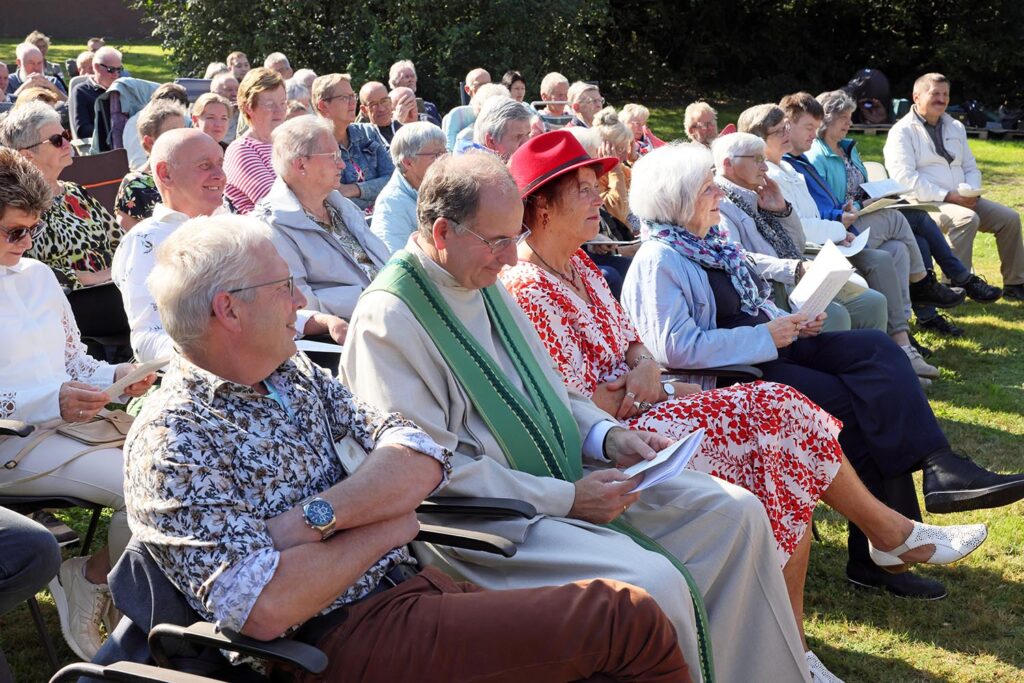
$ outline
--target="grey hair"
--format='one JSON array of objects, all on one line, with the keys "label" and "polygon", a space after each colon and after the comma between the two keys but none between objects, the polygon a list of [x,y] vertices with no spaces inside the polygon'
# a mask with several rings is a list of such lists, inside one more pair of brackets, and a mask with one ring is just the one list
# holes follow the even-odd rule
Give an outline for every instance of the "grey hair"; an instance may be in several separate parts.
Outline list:
[{"label": "grey hair", "polygon": [[478,117],[485,102],[492,97],[502,96],[507,98],[511,98],[511,94],[508,88],[498,83],[485,83],[478,88],[471,99],[470,103]]},{"label": "grey hair", "polygon": [[410,159],[420,152],[423,147],[432,142],[439,143],[443,146],[446,142],[446,138],[442,130],[432,123],[424,121],[419,121],[403,125],[395,134],[390,146],[390,154],[396,169],[402,169],[402,161]]},{"label": "grey hair", "polygon": [[565,76],[557,72],[551,72],[544,76],[540,85],[540,93],[550,94],[555,87],[563,84],[569,86],[569,81]]},{"label": "grey hair", "polygon": [[316,72],[308,68],[301,68],[294,71],[292,79],[304,85],[308,88],[311,88],[312,82],[317,76]]},{"label": "grey hair", "polygon": [[160,99],[149,102],[138,114],[137,128],[140,138],[147,135],[155,139],[166,120],[177,116],[180,120],[185,121],[186,110],[178,101],[166,99]]},{"label": "grey hair", "polygon": [[826,128],[840,116],[856,109],[856,102],[842,89],[820,93],[815,99],[821,104],[824,111],[824,118],[819,126],[818,133],[819,136],[823,135]]},{"label": "grey hair", "polygon": [[21,150],[35,145],[41,141],[40,131],[46,124],[54,124],[61,125],[60,115],[50,106],[42,102],[37,101],[28,103],[11,110],[0,124],[0,145],[17,150]]},{"label": "grey hair", "polygon": [[634,137],[632,132],[620,118],[613,106],[608,106],[596,113],[592,122],[592,129],[599,135],[602,140],[614,145],[627,145],[632,143]]},{"label": "grey hair", "polygon": [[33,51],[39,52],[41,56],[42,53],[37,46],[31,43],[24,42],[17,45],[15,52],[17,60],[23,60],[25,56]]},{"label": "grey hair", "polygon": [[741,113],[737,122],[737,131],[752,134],[767,140],[769,130],[785,120],[786,116],[785,111],[776,104],[767,103],[753,106],[745,110]]},{"label": "grey hair", "polygon": [[398,74],[402,69],[409,68],[416,74],[415,64],[410,60],[400,60],[391,65],[389,72],[389,88],[394,89],[396,85]]},{"label": "grey hair", "polygon": [[473,139],[478,144],[484,145],[489,134],[495,141],[503,136],[510,122],[521,120],[530,121],[533,114],[528,106],[509,97],[501,96],[496,96],[486,100],[481,107],[480,113],[474,124]]},{"label": "grey hair", "polygon": [[270,68],[273,64],[284,63],[291,67],[290,63],[286,55],[280,52],[273,52],[266,56],[263,64],[264,68]]},{"label": "grey hair", "polygon": [[296,159],[309,156],[317,152],[319,141],[325,136],[334,141],[334,127],[332,122],[321,117],[302,116],[285,121],[271,133],[272,147],[272,167],[277,175],[283,177],[287,172],[292,162]]},{"label": "grey hair", "polygon": [[226,64],[222,62],[210,62],[207,67],[203,79],[209,80],[219,74],[228,72],[229,70]]},{"label": "grey hair", "polygon": [[570,87],[567,94],[567,101],[575,105],[583,95],[585,93],[591,90],[595,90],[600,91],[598,85],[581,81],[575,81]]},{"label": "grey hair", "polygon": [[717,111],[706,102],[702,101],[697,101],[688,105],[684,111],[684,128],[689,136],[688,130],[693,125],[699,117],[705,113],[709,112],[717,118]]},{"label": "grey hair", "polygon": [[650,112],[646,106],[636,103],[628,103],[623,106],[618,115],[619,119],[625,124],[632,120],[642,120],[646,122],[649,118]]},{"label": "grey hair", "polygon": [[87,59],[91,62],[94,57],[94,53],[90,51],[86,50],[78,54],[76,58],[76,66],[80,69]]},{"label": "grey hair", "polygon": [[440,216],[460,225],[477,213],[483,188],[504,185],[518,197],[519,191],[508,169],[496,155],[486,154],[468,154],[457,156],[446,155],[430,166],[418,191],[417,216],[419,233],[432,242],[433,224]]},{"label": "grey hair", "polygon": [[763,154],[766,144],[764,140],[752,134],[738,132],[730,135],[721,136],[715,139],[711,146],[715,166],[719,175],[724,175],[724,160],[733,159],[742,155]]},{"label": "grey hair", "polygon": [[601,141],[600,135],[592,128],[585,128],[578,126],[565,127],[564,129],[574,136],[590,157],[596,158],[599,156],[598,151]]},{"label": "grey hair", "polygon": [[698,143],[674,143],[653,150],[633,164],[629,200],[631,211],[640,218],[652,222],[667,223],[684,226],[692,219],[698,192],[712,170],[712,156],[710,150]]},{"label": "grey hair", "polygon": [[[154,298],[165,330],[186,354],[200,350],[209,324],[213,299],[218,293],[253,284],[258,275],[255,254],[257,247],[269,242],[272,233],[270,227],[250,216],[219,215],[190,219],[174,231],[157,250],[155,266],[145,282]],[[251,289],[236,293],[239,299],[250,302],[257,292]]]},{"label": "grey hair", "polygon": [[120,51],[110,46],[105,45],[96,51],[93,58],[94,63],[102,63],[102,59],[108,55],[112,55],[116,56],[118,60],[123,61],[123,56]]},{"label": "grey hair", "polygon": [[286,96],[288,100],[311,101],[311,91],[306,85],[296,80],[294,76],[286,81]]}]

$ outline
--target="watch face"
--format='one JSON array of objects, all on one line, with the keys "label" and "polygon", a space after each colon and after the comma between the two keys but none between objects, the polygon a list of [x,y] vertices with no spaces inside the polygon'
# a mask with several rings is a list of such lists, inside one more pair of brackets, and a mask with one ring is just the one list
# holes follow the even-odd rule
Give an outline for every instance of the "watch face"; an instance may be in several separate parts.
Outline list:
[{"label": "watch face", "polygon": [[334,518],[334,514],[333,507],[327,502],[323,500],[315,500],[306,505],[305,515],[308,521],[314,526],[319,527],[328,525]]}]

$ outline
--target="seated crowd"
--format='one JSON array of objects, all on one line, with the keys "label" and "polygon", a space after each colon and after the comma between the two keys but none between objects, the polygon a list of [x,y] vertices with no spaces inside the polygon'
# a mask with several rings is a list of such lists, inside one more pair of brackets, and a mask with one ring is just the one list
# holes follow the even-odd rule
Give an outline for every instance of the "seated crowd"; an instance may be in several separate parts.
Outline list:
[{"label": "seated crowd", "polygon": [[[115,510],[105,546],[91,556],[64,561],[50,585],[68,644],[81,659],[107,663],[134,656],[123,627],[139,613],[173,614],[143,595],[110,595],[107,575],[141,548],[197,618],[260,640],[307,634],[330,658],[325,680],[402,681],[411,669],[428,681],[838,681],[803,639],[803,605],[814,508],[822,500],[849,520],[847,579],[910,598],[939,599],[948,592],[941,582],[906,571],[915,563],[955,563],[986,541],[986,525],[925,525],[911,474],[920,470],[926,512],[946,513],[1006,506],[1024,498],[1024,475],[991,473],[948,441],[922,390],[940,376],[910,332],[910,323],[944,334],[964,332],[939,312],[965,301],[1024,300],[1024,253],[1019,215],[977,194],[983,183],[961,125],[946,113],[950,83],[938,73],[917,79],[911,111],[888,133],[884,166],[917,203],[875,210],[862,186],[869,174],[848,132],[853,103],[843,92],[797,93],[748,109],[720,135],[715,109],[703,101],[687,106],[682,125],[692,142],[667,143],[654,135],[644,105],[607,106],[598,84],[548,73],[532,103],[530,82],[511,69],[495,84],[484,67],[465,74],[465,103],[444,114],[418,96],[415,64],[402,59],[378,80],[356,85],[348,74],[297,70],[277,51],[255,67],[237,50],[207,69],[210,91],[191,100],[185,87],[127,78],[118,49],[90,43],[70,88],[59,68],[46,62],[47,36],[32,34],[17,48],[15,71],[0,63],[0,93],[17,103],[0,121],[0,274],[6,353],[0,361],[0,417],[37,426],[32,440],[0,435],[0,485],[10,494],[71,495]],[[530,503],[537,513],[529,519],[459,518],[459,526],[505,537],[517,546],[511,558],[417,541],[417,507],[430,496],[496,496]],[[104,390],[137,366],[95,359],[114,317],[136,362],[170,360],[161,378],[151,373],[120,390],[135,419],[125,441],[89,450],[56,427],[93,421],[111,399]],[[825,243],[849,244],[868,229],[866,248],[849,259],[857,275],[819,316],[794,311],[789,297]],[[132,163],[111,208],[60,175],[74,161],[73,138],[83,151],[128,150]],[[682,473],[641,491],[624,471],[697,430],[704,440]],[[25,574],[56,563],[36,528],[3,513],[0,544]],[[972,244],[978,230],[995,232],[1002,266],[1001,289],[972,272]],[[756,365],[764,380],[721,387],[714,367]],[[3,577],[3,610],[25,599],[24,576]],[[313,358],[298,350],[310,336],[338,350]]]}]

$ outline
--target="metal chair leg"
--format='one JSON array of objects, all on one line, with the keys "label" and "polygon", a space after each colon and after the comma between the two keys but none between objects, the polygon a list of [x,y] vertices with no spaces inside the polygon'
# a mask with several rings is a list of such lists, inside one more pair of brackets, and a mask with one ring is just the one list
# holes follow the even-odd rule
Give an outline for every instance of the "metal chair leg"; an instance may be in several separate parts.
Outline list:
[{"label": "metal chair leg", "polygon": [[85,557],[91,553],[91,548],[101,515],[102,511],[102,507],[95,507],[92,514],[86,536],[82,544],[80,555]]},{"label": "metal chair leg", "polygon": [[45,623],[38,604],[38,603],[33,595],[27,602],[34,623],[50,664],[50,673],[56,672],[60,665],[52,639]]}]

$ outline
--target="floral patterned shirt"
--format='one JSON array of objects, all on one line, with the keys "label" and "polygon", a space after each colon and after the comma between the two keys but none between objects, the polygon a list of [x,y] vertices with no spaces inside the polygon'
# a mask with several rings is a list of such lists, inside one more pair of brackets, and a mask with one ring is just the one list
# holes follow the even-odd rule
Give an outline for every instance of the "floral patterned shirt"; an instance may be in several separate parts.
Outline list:
[{"label": "floral patterned shirt", "polygon": [[[343,479],[374,447],[397,443],[440,461],[444,472],[439,488],[448,481],[451,454],[397,413],[385,414],[353,397],[346,387],[298,353],[263,381],[271,392],[268,396],[205,371],[176,354],[160,389],[148,398],[125,443],[125,499],[132,535],[146,544],[161,569],[200,615],[224,628],[241,629],[260,594],[275,573],[279,558],[265,521],[289,510],[311,495],[321,493]],[[388,551],[322,613],[359,599],[371,592],[390,568],[413,560],[405,546]]]},{"label": "floral patterned shirt", "polygon": [[75,272],[80,271],[98,272],[110,268],[114,252],[123,234],[112,215],[80,185],[69,182],[60,182],[62,192],[55,195],[52,206],[40,216],[46,227],[33,240],[33,246],[25,255],[43,262],[53,269],[62,285],[76,290],[82,286]]},{"label": "floral patterned shirt", "polygon": [[151,216],[156,205],[162,201],[151,172],[134,171],[127,174],[123,179],[119,187],[115,202],[115,209],[135,219],[140,221]]}]

